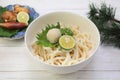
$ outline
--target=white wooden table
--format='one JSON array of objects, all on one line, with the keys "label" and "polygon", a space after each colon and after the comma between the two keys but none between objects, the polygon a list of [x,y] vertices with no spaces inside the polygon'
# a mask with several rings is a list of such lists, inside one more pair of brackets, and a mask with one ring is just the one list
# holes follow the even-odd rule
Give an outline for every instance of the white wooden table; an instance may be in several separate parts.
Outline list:
[{"label": "white wooden table", "polygon": [[[88,65],[79,71],[74,73],[63,75],[59,75],[51,73],[44,68],[41,64],[33,59],[29,54],[24,44],[24,39],[12,41],[0,39],[0,80],[109,80],[116,80],[114,79],[120,80],[120,49],[115,48],[110,46],[100,46],[93,59]],[[99,5],[100,1],[98,0],[75,0],[0,0],[0,5],[5,6],[9,4],[20,4],[29,5],[34,8],[36,9],[36,11],[42,15],[49,12],[56,11],[70,11],[81,14],[82,15],[86,17],[87,17],[88,7],[88,6],[90,2],[94,2]],[[108,0],[104,1],[108,4],[110,3],[112,6],[117,7],[117,11],[116,16],[119,20],[120,18],[120,0]]]}]

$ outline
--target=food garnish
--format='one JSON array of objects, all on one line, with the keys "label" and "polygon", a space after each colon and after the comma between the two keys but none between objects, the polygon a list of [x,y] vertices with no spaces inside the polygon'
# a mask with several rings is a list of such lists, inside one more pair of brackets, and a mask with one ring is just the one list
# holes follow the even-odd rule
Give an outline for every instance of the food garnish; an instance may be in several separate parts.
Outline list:
[{"label": "food garnish", "polygon": [[68,50],[72,49],[75,45],[75,40],[72,36],[66,35],[64,35],[60,37],[59,41],[59,45],[64,49]]},{"label": "food garnish", "polygon": [[[60,24],[58,22],[57,25],[47,25],[45,29],[42,30],[42,32],[38,33],[36,37],[37,39],[37,44],[40,45],[47,47],[54,47],[59,44],[57,43],[51,43],[51,42],[47,40],[47,34],[49,30],[54,28],[59,29],[60,29]],[[51,37],[53,37],[52,35]]]},{"label": "food garnish", "polygon": [[52,43],[56,43],[59,39],[61,37],[61,33],[59,29],[55,28],[51,29],[50,29],[47,34],[47,40],[51,42]]},{"label": "food garnish", "polygon": [[17,18],[18,22],[22,22],[27,24],[28,26],[29,17],[28,13],[24,12],[20,12],[17,14]]},{"label": "food garnish", "polygon": [[[59,45],[65,49],[69,49],[73,48],[74,44],[75,46],[75,41],[72,36],[73,36],[73,33],[70,28],[61,28],[61,26],[59,22],[58,21],[57,25],[48,25],[45,29],[41,30],[43,31],[37,34],[37,44],[43,46],[48,47],[52,47],[59,46]],[[71,39],[68,41],[68,45],[64,40],[63,42],[64,38],[67,39]],[[68,38],[65,38],[66,37]]]},{"label": "food garnish", "polygon": [[62,28],[60,29],[63,36],[64,35],[68,35],[73,36],[73,31],[72,33],[71,29],[66,27],[67,28]]}]

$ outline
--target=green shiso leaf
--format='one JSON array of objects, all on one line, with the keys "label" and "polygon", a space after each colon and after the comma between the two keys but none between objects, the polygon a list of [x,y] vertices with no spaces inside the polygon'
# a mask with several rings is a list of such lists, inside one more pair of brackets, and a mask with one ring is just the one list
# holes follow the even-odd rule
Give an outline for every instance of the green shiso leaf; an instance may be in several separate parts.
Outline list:
[{"label": "green shiso leaf", "polygon": [[0,28],[0,37],[11,37],[19,32],[17,31],[19,30],[9,30],[4,28]]},{"label": "green shiso leaf", "polygon": [[[50,47],[54,47],[58,45],[58,43],[51,43],[48,41],[46,36],[48,31],[51,29],[56,28],[60,29],[60,25],[58,21],[57,25],[52,25],[54,24],[50,25],[47,25],[45,29],[43,29],[41,33],[38,33],[36,37],[37,39],[37,44],[41,46]],[[51,35],[51,37],[52,37],[52,36]]]}]

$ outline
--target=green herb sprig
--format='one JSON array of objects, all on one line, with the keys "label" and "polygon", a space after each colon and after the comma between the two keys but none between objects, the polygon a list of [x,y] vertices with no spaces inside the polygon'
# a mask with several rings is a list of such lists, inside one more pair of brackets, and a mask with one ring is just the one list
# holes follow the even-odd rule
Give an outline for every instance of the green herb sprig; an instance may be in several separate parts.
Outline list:
[{"label": "green herb sprig", "polygon": [[73,31],[72,33],[71,29],[66,27],[67,28],[61,28],[60,30],[63,36],[64,35],[68,35],[73,36]]}]

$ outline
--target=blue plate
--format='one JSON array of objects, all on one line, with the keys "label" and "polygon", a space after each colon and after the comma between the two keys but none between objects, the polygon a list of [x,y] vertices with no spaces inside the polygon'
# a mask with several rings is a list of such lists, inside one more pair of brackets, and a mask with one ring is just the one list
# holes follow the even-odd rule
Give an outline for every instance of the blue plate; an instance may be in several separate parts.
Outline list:
[{"label": "blue plate", "polygon": [[[29,14],[30,16],[33,20],[37,18],[39,15],[34,9],[26,5],[19,5],[23,7],[26,7],[27,9],[29,9],[30,12],[30,14]],[[10,37],[11,40],[14,40],[14,39],[20,39],[23,38],[25,34],[25,30],[24,31],[20,31],[15,35],[14,36]],[[12,11],[14,10],[14,7],[16,4],[15,5],[9,5],[5,7],[9,10]],[[9,39],[9,38],[8,39]]]}]

